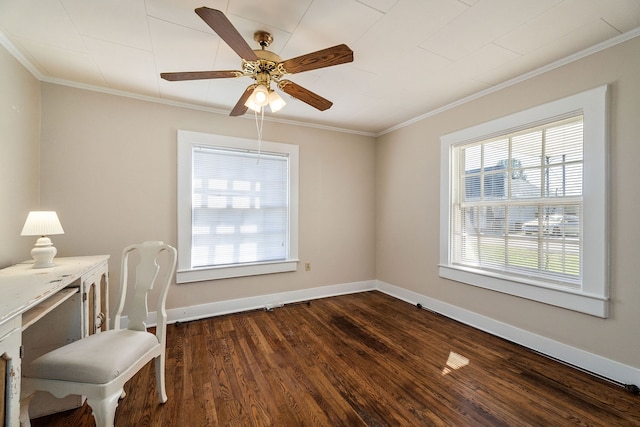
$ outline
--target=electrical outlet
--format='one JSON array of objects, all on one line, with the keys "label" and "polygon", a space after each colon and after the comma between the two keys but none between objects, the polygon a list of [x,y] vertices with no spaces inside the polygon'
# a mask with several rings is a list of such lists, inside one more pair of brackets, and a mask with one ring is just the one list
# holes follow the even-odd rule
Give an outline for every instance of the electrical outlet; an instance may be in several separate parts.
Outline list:
[{"label": "electrical outlet", "polygon": [[305,271],[310,271],[311,269],[311,263],[308,261],[306,261],[304,265],[305,267]]}]

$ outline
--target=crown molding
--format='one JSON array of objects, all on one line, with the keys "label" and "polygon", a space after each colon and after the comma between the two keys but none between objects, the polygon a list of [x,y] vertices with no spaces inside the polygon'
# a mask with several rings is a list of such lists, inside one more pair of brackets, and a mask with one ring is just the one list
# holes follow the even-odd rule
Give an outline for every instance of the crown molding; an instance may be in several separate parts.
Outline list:
[{"label": "crown molding", "polygon": [[386,129],[375,134],[375,137],[379,137],[391,132],[395,131],[439,114],[490,94],[520,83],[584,58],[637,37],[640,36],[640,27],[632,30],[595,45],[576,53],[516,77],[453,102]]},{"label": "crown molding", "polygon": [[[450,103],[388,128],[379,132],[367,132],[353,129],[330,126],[288,119],[282,119],[271,117],[265,117],[264,121],[358,135],[376,138],[411,125],[490,94],[515,85],[589,56],[632,39],[640,35],[640,27],[634,29],[556,61],[496,85]],[[138,94],[64,80],[52,78],[45,76],[24,56],[0,30],[0,44],[6,48],[31,74],[40,81],[108,94],[125,97],[172,106],[208,112],[215,114],[227,115],[227,111],[222,109]],[[253,119],[253,117],[243,116],[236,119]]]},{"label": "crown molding", "polygon": [[14,58],[20,62],[22,66],[26,68],[35,78],[41,81],[43,80],[44,76],[14,45],[5,35],[1,30],[0,33],[0,43]]}]

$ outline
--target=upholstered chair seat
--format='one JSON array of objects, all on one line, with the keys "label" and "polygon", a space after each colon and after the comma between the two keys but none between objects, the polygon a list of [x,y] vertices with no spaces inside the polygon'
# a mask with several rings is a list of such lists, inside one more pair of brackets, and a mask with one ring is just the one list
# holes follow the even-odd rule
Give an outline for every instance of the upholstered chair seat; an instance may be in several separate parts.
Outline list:
[{"label": "upholstered chair seat", "polygon": [[27,375],[35,378],[98,384],[105,384],[115,379],[138,361],[142,354],[147,353],[159,344],[155,335],[147,332],[126,330],[112,330],[93,335],[52,351],[38,358],[30,364]]}]

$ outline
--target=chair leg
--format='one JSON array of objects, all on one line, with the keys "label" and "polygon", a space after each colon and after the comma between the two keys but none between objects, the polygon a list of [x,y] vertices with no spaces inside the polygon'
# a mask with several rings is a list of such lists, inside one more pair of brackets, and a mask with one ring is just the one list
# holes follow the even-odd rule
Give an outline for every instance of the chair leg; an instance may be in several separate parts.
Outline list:
[{"label": "chair leg", "polygon": [[155,371],[157,390],[159,399],[161,403],[165,403],[168,399],[166,392],[165,381],[165,354],[164,349],[159,356],[155,358]]},{"label": "chair leg", "polygon": [[96,423],[96,427],[113,427],[115,418],[116,409],[118,405],[118,401],[123,391],[121,390],[105,398],[99,399],[87,397],[87,403],[91,408]]}]

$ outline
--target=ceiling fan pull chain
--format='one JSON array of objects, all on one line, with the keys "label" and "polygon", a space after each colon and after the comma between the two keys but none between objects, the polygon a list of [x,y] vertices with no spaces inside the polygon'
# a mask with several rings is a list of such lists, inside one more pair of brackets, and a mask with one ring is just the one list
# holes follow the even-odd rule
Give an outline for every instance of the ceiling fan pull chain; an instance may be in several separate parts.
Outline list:
[{"label": "ceiling fan pull chain", "polygon": [[260,122],[258,119],[258,111],[254,111],[256,123],[258,138],[258,153],[257,164],[259,164],[260,159],[261,155],[262,133],[263,122],[264,118],[264,107],[260,109]]}]

